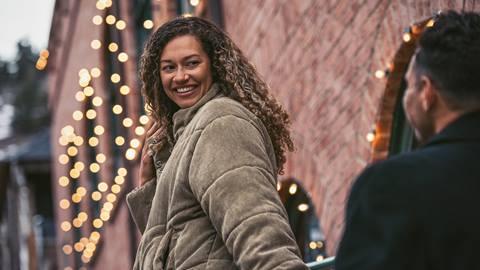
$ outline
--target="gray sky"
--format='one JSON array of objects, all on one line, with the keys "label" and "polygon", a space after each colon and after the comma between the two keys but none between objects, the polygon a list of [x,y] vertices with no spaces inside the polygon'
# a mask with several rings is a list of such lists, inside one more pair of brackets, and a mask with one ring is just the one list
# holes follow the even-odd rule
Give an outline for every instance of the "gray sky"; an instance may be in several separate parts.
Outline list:
[{"label": "gray sky", "polygon": [[0,0],[1,5],[0,12],[0,60],[13,60],[17,51],[16,45],[19,40],[23,39],[28,40],[34,49],[38,51],[47,47],[51,21],[55,0]]}]

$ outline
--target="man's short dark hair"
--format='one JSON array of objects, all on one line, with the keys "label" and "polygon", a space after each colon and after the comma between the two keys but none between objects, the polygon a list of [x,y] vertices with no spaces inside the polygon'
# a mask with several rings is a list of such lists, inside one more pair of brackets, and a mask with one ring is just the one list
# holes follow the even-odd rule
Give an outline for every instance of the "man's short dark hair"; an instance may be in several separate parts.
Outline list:
[{"label": "man's short dark hair", "polygon": [[449,11],[440,14],[436,17],[434,25],[426,29],[420,38],[418,42],[414,71],[418,79],[421,75],[425,75],[430,78],[451,109],[475,109],[480,108],[480,14],[472,12],[464,12],[460,13],[453,11]]}]

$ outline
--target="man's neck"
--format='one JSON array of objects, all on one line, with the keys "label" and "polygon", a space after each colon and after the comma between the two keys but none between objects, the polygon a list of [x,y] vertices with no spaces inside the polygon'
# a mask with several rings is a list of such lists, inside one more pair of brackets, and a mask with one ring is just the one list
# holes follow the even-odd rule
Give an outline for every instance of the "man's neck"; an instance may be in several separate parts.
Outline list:
[{"label": "man's neck", "polygon": [[447,126],[451,123],[456,120],[467,112],[468,111],[454,111],[448,110],[441,114],[440,114],[435,118],[434,123],[434,128],[435,134],[437,134],[441,131]]}]

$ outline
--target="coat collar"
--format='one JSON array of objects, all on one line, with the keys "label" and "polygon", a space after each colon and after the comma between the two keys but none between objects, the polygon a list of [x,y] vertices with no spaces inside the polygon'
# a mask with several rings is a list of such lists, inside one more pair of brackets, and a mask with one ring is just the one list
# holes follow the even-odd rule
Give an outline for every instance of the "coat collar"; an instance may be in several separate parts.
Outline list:
[{"label": "coat collar", "polygon": [[439,144],[455,142],[460,141],[480,141],[480,111],[477,111],[469,113],[463,115],[448,125],[441,131],[427,142],[425,146],[429,146]]},{"label": "coat collar", "polygon": [[173,122],[173,133],[176,142],[184,131],[184,129],[193,118],[201,107],[209,101],[218,97],[223,96],[220,90],[220,86],[216,83],[214,83],[204,96],[195,104],[191,107],[181,109],[174,113],[172,118]]}]

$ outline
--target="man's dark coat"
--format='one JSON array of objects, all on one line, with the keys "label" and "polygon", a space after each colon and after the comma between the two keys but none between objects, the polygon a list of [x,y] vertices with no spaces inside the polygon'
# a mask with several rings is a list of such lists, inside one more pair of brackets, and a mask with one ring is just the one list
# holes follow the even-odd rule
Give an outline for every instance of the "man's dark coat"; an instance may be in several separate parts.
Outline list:
[{"label": "man's dark coat", "polygon": [[480,269],[480,111],[465,115],[450,124],[421,148],[410,153],[400,155],[373,165],[366,169],[353,185],[347,206],[345,231],[339,247],[336,262],[336,270],[354,269],[358,270],[433,269],[437,270],[466,269]]}]

